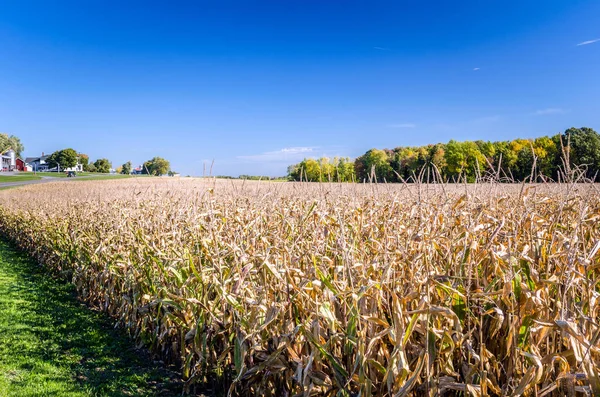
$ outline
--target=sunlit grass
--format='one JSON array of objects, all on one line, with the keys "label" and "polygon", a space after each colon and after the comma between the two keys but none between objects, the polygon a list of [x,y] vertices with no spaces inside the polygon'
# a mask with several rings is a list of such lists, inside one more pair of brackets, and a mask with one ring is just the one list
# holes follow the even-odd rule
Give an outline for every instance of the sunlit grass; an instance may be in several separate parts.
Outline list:
[{"label": "sunlit grass", "polygon": [[40,180],[42,176],[39,176],[27,173],[28,174],[6,175],[0,175],[0,183],[14,182],[18,182],[34,180]]},{"label": "sunlit grass", "polygon": [[74,298],[72,285],[52,279],[38,266],[0,240],[0,396],[114,396],[133,395],[138,396],[179,395],[181,388],[159,364],[153,364],[146,355],[137,351],[126,337],[113,329],[106,317],[84,307]]}]

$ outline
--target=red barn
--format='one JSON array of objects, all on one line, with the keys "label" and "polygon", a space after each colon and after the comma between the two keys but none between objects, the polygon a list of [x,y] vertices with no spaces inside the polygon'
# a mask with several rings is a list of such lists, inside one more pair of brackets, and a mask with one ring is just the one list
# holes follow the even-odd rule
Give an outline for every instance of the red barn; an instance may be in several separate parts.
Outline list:
[{"label": "red barn", "polygon": [[25,162],[21,159],[20,158],[16,158],[16,169],[19,171],[25,171],[27,170],[25,164]]}]

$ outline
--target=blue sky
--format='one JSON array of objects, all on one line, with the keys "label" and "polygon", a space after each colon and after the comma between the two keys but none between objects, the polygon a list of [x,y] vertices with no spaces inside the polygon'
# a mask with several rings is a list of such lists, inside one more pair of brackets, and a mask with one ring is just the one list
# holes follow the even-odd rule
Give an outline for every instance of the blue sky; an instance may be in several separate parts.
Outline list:
[{"label": "blue sky", "polygon": [[600,2],[594,1],[329,1],[325,0],[247,1],[56,1],[0,0],[0,132],[18,135],[25,144],[27,157],[71,146],[93,158],[108,157],[116,167],[129,159],[137,164],[154,156],[166,157],[183,174],[202,175],[204,163],[215,162],[213,173],[230,175],[249,174],[284,175],[288,165],[305,157],[336,156],[356,157],[369,149],[472,139],[499,140],[552,134],[573,126],[588,126],[600,131]]}]

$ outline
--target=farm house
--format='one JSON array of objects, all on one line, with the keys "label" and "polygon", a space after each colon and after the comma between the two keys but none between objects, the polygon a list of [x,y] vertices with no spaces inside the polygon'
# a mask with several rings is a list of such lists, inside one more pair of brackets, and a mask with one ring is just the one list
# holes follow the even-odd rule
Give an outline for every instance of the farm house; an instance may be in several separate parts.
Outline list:
[{"label": "farm house", "polygon": [[16,154],[13,149],[8,149],[1,154],[2,162],[2,166],[1,170],[4,171],[13,171],[18,168],[17,167],[17,158]]}]

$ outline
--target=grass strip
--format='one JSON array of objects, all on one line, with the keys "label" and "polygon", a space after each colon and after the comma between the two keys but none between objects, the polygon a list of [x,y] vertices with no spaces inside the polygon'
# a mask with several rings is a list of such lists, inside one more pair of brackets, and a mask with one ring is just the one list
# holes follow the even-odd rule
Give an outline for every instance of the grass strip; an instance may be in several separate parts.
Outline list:
[{"label": "grass strip", "polygon": [[27,181],[34,180],[38,180],[43,179],[39,176],[31,174],[26,174],[24,175],[0,175],[0,183],[15,182]]},{"label": "grass strip", "polygon": [[73,286],[48,276],[42,268],[4,241],[0,239],[0,396],[172,396],[181,395],[182,386],[175,375],[151,359],[145,352],[137,350],[123,333],[113,328],[109,319],[103,314],[91,310],[75,299]]}]

